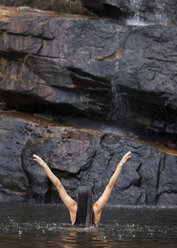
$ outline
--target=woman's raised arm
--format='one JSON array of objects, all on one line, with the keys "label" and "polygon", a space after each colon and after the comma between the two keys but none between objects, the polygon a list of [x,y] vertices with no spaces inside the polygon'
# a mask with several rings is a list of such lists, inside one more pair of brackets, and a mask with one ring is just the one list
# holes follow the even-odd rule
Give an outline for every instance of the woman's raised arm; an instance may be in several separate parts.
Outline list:
[{"label": "woman's raised arm", "polygon": [[105,189],[102,195],[94,204],[94,208],[97,213],[100,213],[108,201],[111,194],[113,188],[115,184],[119,177],[122,170],[123,166],[126,162],[131,156],[131,152],[129,150],[129,152],[125,154],[119,163],[115,171],[110,179],[108,184]]},{"label": "woman's raised arm", "polygon": [[38,156],[34,154],[33,156],[34,160],[35,161],[39,163],[44,169],[47,175],[53,183],[57,189],[62,200],[66,206],[69,210],[71,212],[75,212],[75,207],[76,209],[77,204],[67,193],[65,189],[60,181],[53,173],[46,163]]}]

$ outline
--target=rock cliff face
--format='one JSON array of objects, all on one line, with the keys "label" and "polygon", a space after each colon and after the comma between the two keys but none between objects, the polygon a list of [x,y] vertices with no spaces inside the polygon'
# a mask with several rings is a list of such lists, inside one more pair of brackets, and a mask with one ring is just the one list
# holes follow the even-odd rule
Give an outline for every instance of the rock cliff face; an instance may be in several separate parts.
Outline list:
[{"label": "rock cliff face", "polygon": [[0,155],[1,159],[0,166],[1,170],[0,175],[1,180],[0,201],[4,201],[53,202],[59,202],[61,201],[55,189],[50,182],[42,168],[35,163],[32,158],[33,153],[39,154],[48,164],[53,171],[60,179],[70,195],[75,198],[77,191],[77,187],[81,184],[87,183],[94,186],[94,195],[96,200],[100,196],[121,157],[130,149],[133,155],[124,168],[117,184],[114,189],[109,202],[110,204],[153,205],[172,205],[177,204],[176,191],[176,179],[177,169],[176,164],[177,160],[176,156],[168,155],[146,144],[141,143],[135,140],[96,131],[59,126],[56,122],[48,121],[26,114],[22,114],[15,112],[0,112],[0,119],[1,140]]},{"label": "rock cliff face", "polygon": [[[176,26],[158,25],[135,26],[127,25],[121,25],[125,17],[133,16],[131,8],[132,1],[102,1],[95,5],[92,1],[84,1],[85,6],[104,14],[103,7],[110,5],[120,9],[120,18],[115,17],[111,6],[109,17],[120,19],[119,23],[111,19],[97,18],[75,15],[64,15],[32,9],[27,7],[0,7],[0,106],[2,110],[0,114],[0,176],[1,180],[0,201],[22,201],[55,202],[60,201],[56,192],[40,167],[35,165],[31,157],[33,153],[41,155],[62,182],[71,196],[75,197],[78,185],[87,182],[94,184],[95,198],[99,197],[122,155],[130,149],[133,154],[132,159],[127,163],[110,199],[110,204],[157,205],[170,205],[177,204],[176,197],[177,188],[176,177],[176,151],[169,148],[176,149],[177,127],[177,85],[176,68],[177,60],[176,43],[177,31]],[[91,130],[93,125],[88,124],[98,122],[131,131],[131,137],[125,137]],[[84,126],[83,117],[89,130],[73,127],[65,126],[60,122],[77,119],[80,127]],[[145,12],[143,21],[150,22],[146,19],[147,9],[154,6],[151,0],[143,4],[145,10],[139,9],[139,16]],[[157,143],[152,146],[137,140],[137,135]],[[158,143],[168,145],[168,149],[154,148]],[[174,14],[168,24],[176,24],[176,18]],[[158,21],[150,19],[155,23]]]}]

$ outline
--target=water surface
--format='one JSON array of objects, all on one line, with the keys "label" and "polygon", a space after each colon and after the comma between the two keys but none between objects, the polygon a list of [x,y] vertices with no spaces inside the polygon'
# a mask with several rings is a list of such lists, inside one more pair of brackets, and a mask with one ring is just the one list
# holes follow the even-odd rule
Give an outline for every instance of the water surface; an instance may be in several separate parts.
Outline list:
[{"label": "water surface", "polygon": [[168,248],[177,247],[177,208],[173,207],[169,208],[147,208],[122,207],[118,206],[114,207],[108,207],[104,210],[100,227],[96,228],[83,228],[75,227],[70,225],[68,212],[64,206],[56,205],[38,205],[14,204],[0,203],[0,247],[7,248],[14,248],[27,247],[34,248],[63,247],[61,248],[87,247],[91,248],[95,247],[114,247],[125,248],[123,247],[135,248],[139,247],[144,248]]}]

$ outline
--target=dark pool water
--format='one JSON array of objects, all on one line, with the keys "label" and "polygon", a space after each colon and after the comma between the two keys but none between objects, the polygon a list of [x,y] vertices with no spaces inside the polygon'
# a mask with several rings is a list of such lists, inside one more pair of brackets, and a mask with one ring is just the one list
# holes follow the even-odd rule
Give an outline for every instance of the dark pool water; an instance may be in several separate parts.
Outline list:
[{"label": "dark pool water", "polygon": [[71,226],[69,220],[69,215],[65,207],[57,205],[36,205],[14,204],[0,203],[0,248],[18,248],[22,247],[41,248],[55,247],[62,248],[86,247],[93,248],[104,247],[135,248],[139,247],[144,248],[177,248],[177,208],[154,208],[148,207],[144,208],[126,207],[122,207],[118,206],[114,207],[106,207],[103,213],[100,228],[80,228]]}]

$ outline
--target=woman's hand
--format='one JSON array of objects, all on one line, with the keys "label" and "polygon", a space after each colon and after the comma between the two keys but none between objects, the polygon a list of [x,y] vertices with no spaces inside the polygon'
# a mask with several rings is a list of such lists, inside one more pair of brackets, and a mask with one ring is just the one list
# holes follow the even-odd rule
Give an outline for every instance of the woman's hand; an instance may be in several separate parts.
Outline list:
[{"label": "woman's hand", "polygon": [[119,163],[119,165],[123,166],[126,162],[131,156],[131,152],[130,151],[126,153],[123,157]]},{"label": "woman's hand", "polygon": [[45,167],[46,169],[47,165],[40,157],[35,154],[33,155],[34,161],[35,161],[39,163],[44,169]]}]

